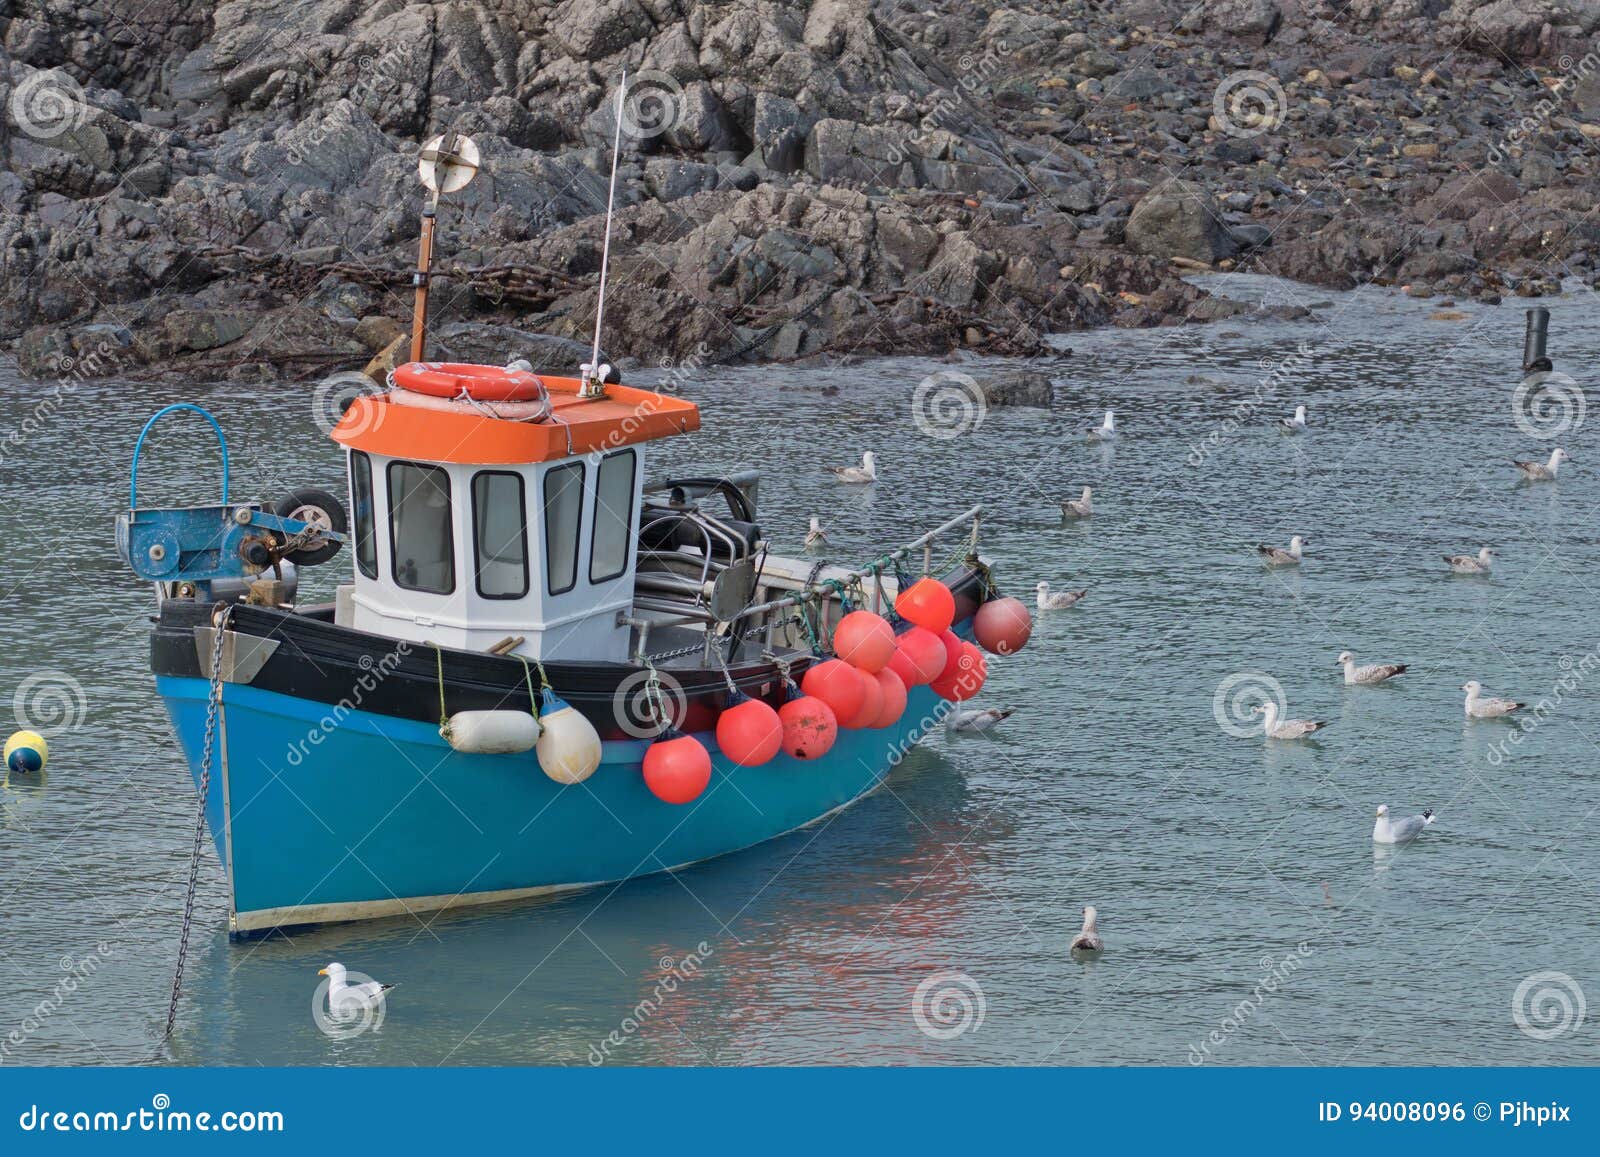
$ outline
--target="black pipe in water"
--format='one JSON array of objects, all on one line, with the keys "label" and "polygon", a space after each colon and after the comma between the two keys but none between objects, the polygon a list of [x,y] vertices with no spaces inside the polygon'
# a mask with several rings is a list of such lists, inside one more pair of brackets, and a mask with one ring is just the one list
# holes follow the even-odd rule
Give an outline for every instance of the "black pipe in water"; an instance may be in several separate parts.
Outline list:
[{"label": "black pipe in water", "polygon": [[1554,367],[1546,352],[1549,317],[1549,309],[1540,307],[1527,309],[1523,361],[1523,373],[1550,372]]}]

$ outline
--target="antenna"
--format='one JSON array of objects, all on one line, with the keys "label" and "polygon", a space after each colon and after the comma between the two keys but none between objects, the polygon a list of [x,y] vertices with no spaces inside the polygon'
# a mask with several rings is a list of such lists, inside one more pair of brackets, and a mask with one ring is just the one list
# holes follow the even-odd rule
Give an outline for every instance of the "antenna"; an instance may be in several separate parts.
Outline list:
[{"label": "antenna", "polygon": [[599,360],[609,256],[609,247],[620,143],[626,95],[627,77],[625,69],[622,74],[617,100],[613,150],[606,214],[594,336],[590,362],[581,367],[583,386],[577,397],[587,399],[604,396],[604,381],[610,368],[601,365]]},{"label": "antenna", "polygon": [[430,279],[436,210],[440,195],[457,192],[471,182],[478,170],[480,157],[479,150],[471,138],[453,132],[439,135],[425,144],[419,153],[419,178],[430,193],[423,210],[417,269],[413,277],[415,297],[410,361],[419,363],[424,358],[428,291]]}]

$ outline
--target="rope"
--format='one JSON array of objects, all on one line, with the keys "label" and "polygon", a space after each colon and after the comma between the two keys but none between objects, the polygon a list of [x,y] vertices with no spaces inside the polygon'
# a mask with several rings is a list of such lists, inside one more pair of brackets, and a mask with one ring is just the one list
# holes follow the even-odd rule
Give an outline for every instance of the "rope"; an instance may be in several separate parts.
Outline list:
[{"label": "rope", "polygon": [[446,707],[444,678],[442,662],[442,649],[435,644],[430,644],[436,652],[438,686],[439,692],[440,715],[439,734],[448,742],[450,738],[450,730],[449,719]]},{"label": "rope", "polygon": [[[542,736],[544,729],[539,719],[539,702],[532,683],[532,672],[526,657],[519,655],[517,657],[524,667],[525,681],[530,697],[530,712],[534,718],[538,735]],[[541,681],[543,678],[543,670],[541,665]]]}]

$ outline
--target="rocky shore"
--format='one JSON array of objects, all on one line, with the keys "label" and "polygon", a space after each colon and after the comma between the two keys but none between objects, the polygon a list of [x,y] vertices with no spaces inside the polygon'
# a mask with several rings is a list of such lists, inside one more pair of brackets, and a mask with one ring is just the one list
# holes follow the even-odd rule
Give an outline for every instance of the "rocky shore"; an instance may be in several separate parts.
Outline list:
[{"label": "rocky shore", "polygon": [[1555,292],[1562,276],[1596,280],[1600,225],[1592,213],[1600,123],[1600,2],[1591,0],[1157,0],[976,3],[966,0],[363,0],[11,0],[0,7],[0,336],[30,376],[174,373],[269,381],[391,361],[405,340],[419,211],[418,142],[441,130],[470,132],[485,158],[482,177],[442,207],[433,311],[441,354],[544,352],[563,365],[576,350],[532,348],[586,336],[592,327],[617,77],[630,70],[607,327],[611,355],[667,364],[885,353],[1043,353],[1043,335],[1099,325],[1165,326],[1232,316],[1244,308],[1184,281],[1192,271],[1245,269],[1342,289],[1368,281],[1487,301]]}]

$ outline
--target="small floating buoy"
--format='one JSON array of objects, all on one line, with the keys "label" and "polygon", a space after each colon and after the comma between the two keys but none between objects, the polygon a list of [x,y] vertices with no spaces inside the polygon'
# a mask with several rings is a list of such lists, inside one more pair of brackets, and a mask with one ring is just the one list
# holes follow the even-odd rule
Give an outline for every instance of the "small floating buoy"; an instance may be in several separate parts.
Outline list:
[{"label": "small floating buoy", "polygon": [[30,730],[22,730],[13,734],[4,745],[4,762],[13,773],[33,773],[43,770],[48,760],[48,744],[42,735]]},{"label": "small floating buoy", "polygon": [[1021,600],[1007,597],[987,601],[980,606],[974,618],[974,635],[982,648],[994,654],[1009,655],[1020,650],[1028,642],[1034,622]]},{"label": "small floating buoy", "polygon": [[721,712],[715,730],[716,740],[721,753],[732,762],[742,767],[754,767],[770,762],[780,750],[783,737],[783,727],[778,713],[766,703],[740,694],[735,702]]},{"label": "small floating buoy", "polygon": [[777,710],[782,727],[782,750],[793,758],[805,760],[817,758],[829,751],[837,740],[838,723],[832,708],[820,698],[791,689],[790,698]]},{"label": "small floating buoy", "polygon": [[895,652],[896,642],[894,631],[883,617],[866,610],[855,610],[845,615],[836,626],[833,637],[835,651],[839,658],[869,674],[876,674],[888,664]]},{"label": "small floating buoy", "polygon": [[547,687],[542,690],[539,724],[543,730],[536,743],[537,759],[541,768],[550,779],[561,784],[580,784],[598,768],[602,757],[601,740],[593,724]]},{"label": "small floating buoy", "polygon": [[656,797],[669,804],[680,805],[690,803],[702,794],[710,781],[712,766],[710,754],[698,740],[669,728],[653,741],[643,757],[642,770],[646,786]]},{"label": "small floating buoy", "polygon": [[885,669],[874,676],[881,690],[882,704],[875,718],[869,725],[872,729],[880,729],[890,727],[899,720],[906,710],[908,699],[906,686],[898,674],[891,670]]},{"label": "small floating buoy", "polygon": [[800,681],[803,693],[820,699],[833,711],[838,725],[845,726],[846,722],[860,711],[864,693],[860,672],[841,660],[829,659],[810,667]]},{"label": "small floating buoy", "polygon": [[912,626],[899,636],[897,654],[889,665],[908,687],[928,684],[939,676],[947,664],[946,650],[938,634],[920,626]]},{"label": "small floating buoy", "polygon": [[447,739],[453,749],[459,752],[478,754],[515,754],[530,751],[536,746],[540,732],[539,722],[530,713],[518,710],[469,710],[458,712],[448,718]]},{"label": "small floating buoy", "polygon": [[857,668],[847,665],[848,669],[854,674],[861,689],[861,697],[857,710],[848,717],[840,719],[840,725],[848,729],[862,729],[874,727],[877,718],[884,706],[884,695],[882,687],[876,675],[868,674]]},{"label": "small floating buoy", "polygon": [[986,662],[980,649],[970,642],[962,642],[960,656],[932,685],[932,690],[945,700],[955,702],[967,701],[977,695],[986,680]]},{"label": "small floating buoy", "polygon": [[943,582],[929,576],[924,576],[898,595],[895,602],[895,610],[903,618],[936,634],[949,628],[954,620],[955,603],[953,594]]}]

